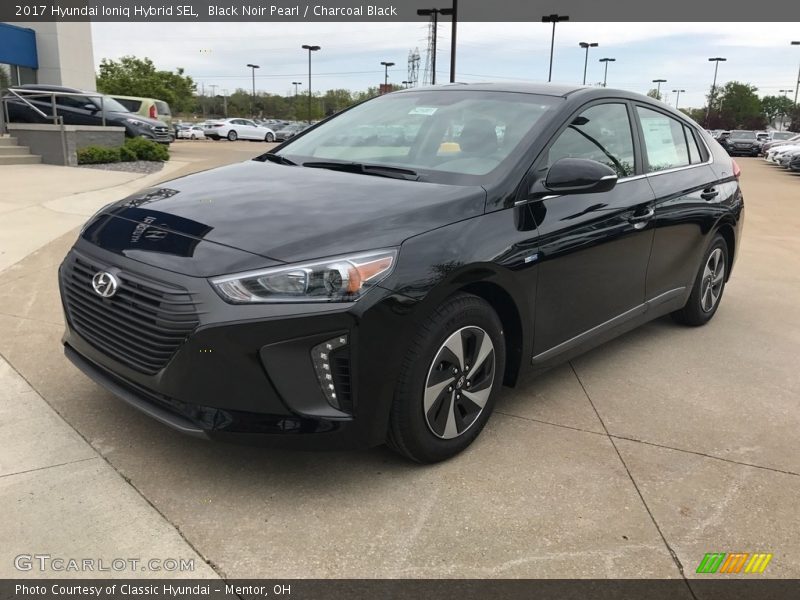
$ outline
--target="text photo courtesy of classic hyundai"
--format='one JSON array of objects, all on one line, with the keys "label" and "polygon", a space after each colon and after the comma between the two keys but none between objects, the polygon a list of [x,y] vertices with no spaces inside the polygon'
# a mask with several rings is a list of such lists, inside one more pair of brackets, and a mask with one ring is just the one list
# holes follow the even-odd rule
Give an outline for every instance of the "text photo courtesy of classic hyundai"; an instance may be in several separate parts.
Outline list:
[{"label": "text photo courtesy of classic hyundai", "polygon": [[255,159],[173,180],[106,206],[87,223],[59,269],[60,286],[67,326],[63,341],[67,356],[92,379],[159,421],[185,433],[216,439],[329,447],[368,447],[384,443],[417,462],[434,462],[450,458],[472,444],[487,422],[502,386],[513,386],[523,370],[544,370],[650,320],[669,314],[688,326],[704,325],[719,307],[737,250],[744,212],[738,167],[720,145],[685,115],[645,96],[612,89],[522,83],[451,85],[404,90],[369,100],[323,121]]}]

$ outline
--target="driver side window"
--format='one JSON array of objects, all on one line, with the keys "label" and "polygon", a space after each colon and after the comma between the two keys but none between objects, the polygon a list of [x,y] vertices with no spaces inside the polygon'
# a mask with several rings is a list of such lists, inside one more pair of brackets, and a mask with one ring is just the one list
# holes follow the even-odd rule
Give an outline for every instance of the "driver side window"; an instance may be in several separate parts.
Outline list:
[{"label": "driver side window", "polygon": [[633,175],[635,170],[634,148],[630,121],[626,105],[619,103],[607,103],[593,106],[584,111],[572,121],[551,146],[548,152],[548,167],[561,158],[581,158],[590,159],[606,165],[615,170],[620,178]]}]

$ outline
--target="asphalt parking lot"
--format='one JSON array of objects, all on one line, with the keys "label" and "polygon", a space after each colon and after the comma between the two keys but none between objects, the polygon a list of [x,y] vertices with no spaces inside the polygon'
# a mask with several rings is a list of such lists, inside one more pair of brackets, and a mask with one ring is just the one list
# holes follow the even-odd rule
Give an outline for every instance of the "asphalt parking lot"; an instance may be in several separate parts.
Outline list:
[{"label": "asphalt parking lot", "polygon": [[[209,443],[179,435],[123,404],[72,367],[61,353],[62,320],[55,269],[77,234],[69,232],[0,275],[0,354],[93,449],[222,577],[690,577],[706,552],[767,552],[775,554],[764,576],[800,578],[800,455],[797,436],[800,429],[800,311],[800,176],[779,170],[756,158],[739,161],[746,204],[744,236],[737,263],[716,318],[706,327],[691,330],[663,318],[503,394],[488,426],[472,448],[448,463],[425,467],[409,464],[384,447],[362,452],[295,452]],[[67,515],[14,513],[42,550],[56,554],[92,544],[81,538],[80,506]],[[245,142],[178,142],[172,156],[188,163],[178,174],[245,159],[268,149],[270,145]],[[18,506],[28,490],[0,483],[0,506]],[[68,531],[52,537],[55,526]],[[0,482],[18,477],[12,470]]]}]

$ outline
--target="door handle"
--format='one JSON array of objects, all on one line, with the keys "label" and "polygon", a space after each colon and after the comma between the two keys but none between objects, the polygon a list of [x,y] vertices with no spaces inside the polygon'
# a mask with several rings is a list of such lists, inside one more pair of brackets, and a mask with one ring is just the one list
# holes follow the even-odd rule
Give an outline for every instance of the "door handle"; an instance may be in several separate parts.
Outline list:
[{"label": "door handle", "polygon": [[629,217],[628,221],[633,224],[636,229],[644,228],[648,220],[652,219],[655,214],[655,209],[649,206],[645,213],[637,215],[635,214]]},{"label": "door handle", "polygon": [[715,188],[706,188],[700,195],[702,199],[707,200],[711,200],[719,195],[719,190]]}]

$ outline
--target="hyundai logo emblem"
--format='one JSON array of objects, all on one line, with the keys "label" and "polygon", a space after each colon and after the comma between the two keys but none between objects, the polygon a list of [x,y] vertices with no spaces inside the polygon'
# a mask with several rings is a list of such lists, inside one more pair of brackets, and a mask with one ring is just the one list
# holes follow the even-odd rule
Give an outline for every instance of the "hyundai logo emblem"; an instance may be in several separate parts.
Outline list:
[{"label": "hyundai logo emblem", "polygon": [[115,295],[119,286],[119,281],[113,274],[106,272],[97,272],[92,279],[92,286],[95,292],[100,296],[105,298],[109,298]]}]

